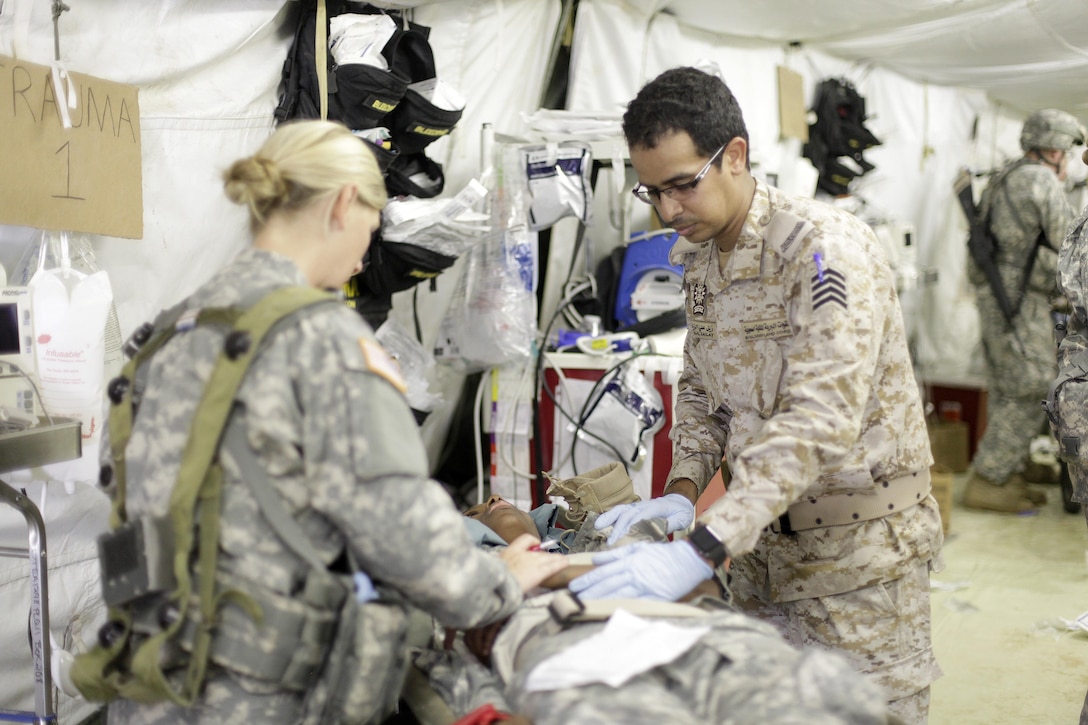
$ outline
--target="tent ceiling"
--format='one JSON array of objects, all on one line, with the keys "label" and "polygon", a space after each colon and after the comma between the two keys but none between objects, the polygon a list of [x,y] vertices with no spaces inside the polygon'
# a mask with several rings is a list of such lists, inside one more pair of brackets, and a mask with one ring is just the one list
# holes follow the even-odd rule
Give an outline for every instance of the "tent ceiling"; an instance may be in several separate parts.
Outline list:
[{"label": "tent ceiling", "polygon": [[1083,0],[840,0],[760,0],[628,0],[645,11],[672,13],[682,24],[720,34],[785,43],[794,42],[835,56],[889,68],[917,81],[982,89],[996,101],[1025,112],[1044,107],[1063,108],[1088,122],[1088,7]]}]

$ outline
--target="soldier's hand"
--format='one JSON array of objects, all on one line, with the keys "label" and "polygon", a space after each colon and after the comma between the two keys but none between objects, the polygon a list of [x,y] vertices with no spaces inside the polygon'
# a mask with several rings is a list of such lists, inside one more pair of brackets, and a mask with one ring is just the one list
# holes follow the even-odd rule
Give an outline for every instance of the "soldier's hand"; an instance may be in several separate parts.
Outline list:
[{"label": "soldier's hand", "polygon": [[573,580],[569,588],[583,599],[640,598],[674,601],[688,593],[700,582],[713,577],[713,569],[688,541],[654,543],[642,542],[596,554],[592,559],[597,568]]},{"label": "soldier's hand", "polygon": [[629,531],[632,525],[639,521],[655,518],[665,519],[668,534],[683,529],[691,524],[695,515],[695,506],[682,494],[668,494],[661,497],[635,503],[619,505],[600,515],[594,523],[596,529],[601,530],[609,526],[614,527],[607,540],[607,545],[612,546]]},{"label": "soldier's hand", "polygon": [[544,580],[563,570],[568,564],[566,557],[560,554],[529,550],[534,545],[540,542],[528,534],[521,534],[501,552],[500,556],[520,584],[523,592],[527,592],[541,585]]}]

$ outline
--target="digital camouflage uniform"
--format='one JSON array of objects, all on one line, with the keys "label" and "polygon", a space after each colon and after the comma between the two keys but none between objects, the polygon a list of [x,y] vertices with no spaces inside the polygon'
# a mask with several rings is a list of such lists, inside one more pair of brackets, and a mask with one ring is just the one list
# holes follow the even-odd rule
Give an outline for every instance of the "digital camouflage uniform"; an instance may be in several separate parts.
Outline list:
[{"label": "digital camouflage uniform", "polygon": [[[1069,358],[1088,350],[1088,206],[1072,224],[1060,248],[1058,268],[1058,285],[1069,304],[1070,313],[1068,317],[1066,334],[1059,347],[1059,360],[1064,363]],[[1072,500],[1082,504],[1081,509],[1088,523],[1088,466],[1068,462],[1068,470],[1073,487]],[[1065,422],[1083,440],[1088,440],[1088,409],[1078,405],[1078,417],[1074,419],[1067,415]],[[1086,695],[1079,721],[1080,725],[1088,725],[1088,693]],[[1059,370],[1064,371],[1068,366],[1061,364]],[[1088,151],[1085,160],[1088,164]]]},{"label": "digital camouflage uniform", "polygon": [[1004,319],[994,295],[978,267],[969,259],[970,280],[976,285],[982,344],[988,368],[988,412],[985,432],[978,445],[972,464],[975,472],[999,486],[1022,471],[1029,455],[1030,443],[1044,425],[1045,417],[1040,404],[1056,374],[1050,299],[1055,290],[1058,245],[1063,241],[1075,214],[1053,169],[1041,162],[1022,159],[1010,163],[1014,165],[996,191],[988,186],[980,202],[980,214],[985,215],[989,209],[990,228],[998,244],[997,263],[1005,291],[1015,308],[1029,260],[1041,231],[1048,242],[1039,248],[1019,310],[1010,327]]},{"label": "digital camouflage uniform", "polygon": [[[604,620],[559,624],[547,608],[557,594],[543,593],[526,600],[500,633],[491,650],[491,667],[483,666],[459,644],[450,649],[426,649],[415,658],[415,665],[428,675],[430,685],[459,718],[485,704],[528,717],[534,725],[613,725],[691,725],[695,723],[767,724],[884,725],[888,711],[882,690],[853,670],[845,657],[810,646],[801,651],[787,643],[773,626],[737,611],[722,600],[704,596],[691,604],[703,611],[690,618],[667,614],[690,607],[669,602],[648,605],[661,611],[637,615],[681,627],[704,627],[709,629],[692,648],[673,661],[653,668],[616,687],[599,683],[528,693],[525,683],[536,664],[563,652],[603,630]],[[639,520],[616,547],[639,541],[666,541],[664,519]],[[604,550],[606,537],[593,527],[593,513],[579,529],[573,553]],[[643,601],[632,601],[627,606],[648,604]]]},{"label": "digital camouflage uniform", "polygon": [[865,494],[898,477],[927,471],[933,460],[892,273],[871,230],[853,216],[822,203],[788,195],[757,181],[753,200],[735,249],[722,273],[715,245],[678,241],[669,259],[684,264],[688,328],[673,428],[673,464],[668,480],[690,478],[702,492],[725,456],[727,492],[698,519],[721,536],[733,558],[731,589],[739,608],[775,622],[793,645],[817,644],[844,652],[858,670],[872,674],[905,721],[924,720],[930,683],[941,674],[930,645],[928,570],[939,570],[942,533],[937,503],[928,494],[918,504],[875,520],[778,534],[770,527],[800,495]]},{"label": "digital camouflage uniform", "polygon": [[773,626],[736,611],[709,597],[697,602],[704,614],[695,617],[641,616],[681,627],[709,627],[696,644],[676,659],[643,672],[617,687],[596,683],[545,691],[527,692],[525,682],[537,664],[576,645],[603,630],[606,622],[584,622],[560,627],[545,608],[553,595],[542,595],[527,601],[499,636],[492,650],[493,669],[486,669],[466,653],[432,651],[417,659],[444,693],[456,693],[464,704],[452,708],[459,717],[488,701],[501,708],[526,716],[535,725],[617,725],[691,725],[695,723],[721,723],[755,725],[798,723],[825,725],[885,725],[888,711],[881,690],[854,670],[843,656],[815,648],[798,649],[787,643]]},{"label": "digital camouflage uniform", "polygon": [[[1059,360],[1065,361],[1088,347],[1088,206],[1073,223],[1061,246],[1058,268],[1058,283],[1060,291],[1068,301],[1070,311],[1066,325],[1066,334],[1058,349]],[[1088,503],[1088,468],[1069,461],[1068,468],[1073,485],[1072,500],[1084,504]],[[1088,441],[1088,410],[1070,411],[1079,414],[1075,420],[1067,411],[1064,423],[1084,440]],[[1088,518],[1088,505],[1082,508]],[[1062,364],[1059,369],[1064,370],[1069,366]]]},{"label": "digital camouflage uniform", "polygon": [[[364,572],[402,593],[408,600],[450,627],[472,627],[509,615],[521,601],[521,589],[500,560],[474,547],[449,496],[428,476],[427,459],[412,414],[369,327],[347,306],[322,305],[304,313],[292,325],[271,336],[240,388],[235,422],[240,416],[249,443],[283,503],[309,537],[323,559],[332,563],[347,546]],[[193,413],[220,349],[222,333],[201,327],[176,335],[152,360],[148,383],[127,451],[128,481],[126,504],[130,517],[165,514]],[[233,580],[291,595],[308,567],[284,545],[263,516],[230,455],[225,455],[219,568]],[[212,666],[201,700],[188,710],[169,703],[144,705],[122,700],[109,705],[109,722],[145,725],[157,723],[289,723],[297,721],[304,693],[288,693]],[[225,307],[251,300],[274,288],[307,284],[302,272],[286,258],[250,248],[187,300],[187,307]]]}]

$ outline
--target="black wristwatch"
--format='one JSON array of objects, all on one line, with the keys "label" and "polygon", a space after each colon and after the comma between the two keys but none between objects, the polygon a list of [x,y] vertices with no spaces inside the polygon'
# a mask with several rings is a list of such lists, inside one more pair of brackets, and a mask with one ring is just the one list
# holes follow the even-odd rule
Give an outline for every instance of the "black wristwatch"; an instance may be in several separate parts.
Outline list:
[{"label": "black wristwatch", "polygon": [[698,524],[688,536],[688,540],[701,555],[713,563],[715,567],[721,566],[729,556],[728,551],[721,539],[710,529],[706,525]]}]

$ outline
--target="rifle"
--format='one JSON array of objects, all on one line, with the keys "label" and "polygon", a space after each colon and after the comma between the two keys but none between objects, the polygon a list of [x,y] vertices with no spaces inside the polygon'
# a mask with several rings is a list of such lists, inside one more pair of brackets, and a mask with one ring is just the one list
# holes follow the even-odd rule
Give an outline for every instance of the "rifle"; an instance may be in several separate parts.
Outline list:
[{"label": "rifle", "polygon": [[967,169],[961,169],[954,183],[954,189],[969,223],[968,252],[983,273],[1006,321],[1010,327],[1016,312],[1005,290],[996,264],[997,242],[984,221],[979,219],[972,194],[971,175]]}]

